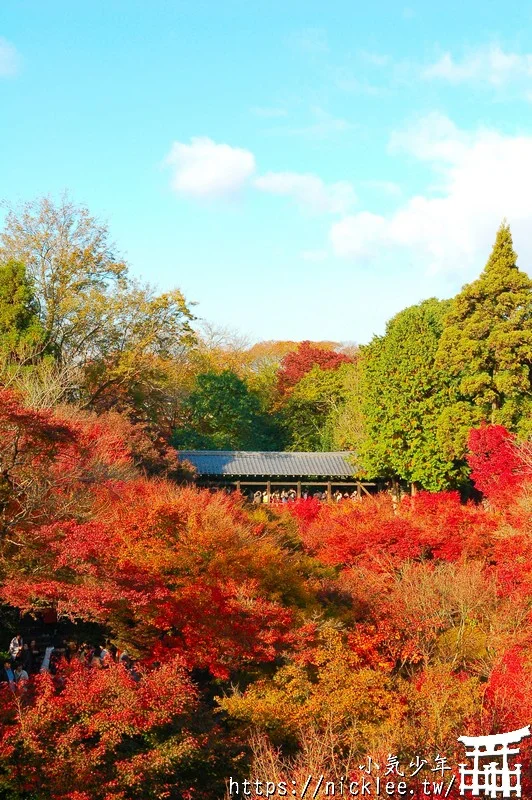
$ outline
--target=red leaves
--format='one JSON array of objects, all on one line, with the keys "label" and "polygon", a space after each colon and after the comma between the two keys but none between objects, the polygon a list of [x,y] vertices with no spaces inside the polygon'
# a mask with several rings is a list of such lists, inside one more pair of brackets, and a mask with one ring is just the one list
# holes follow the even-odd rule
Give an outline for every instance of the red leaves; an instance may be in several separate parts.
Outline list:
[{"label": "red leaves", "polygon": [[[51,796],[59,800],[87,797],[104,800],[110,790],[115,798],[134,787],[139,789],[152,773],[162,779],[161,798],[165,783],[175,785],[175,768],[197,746],[186,728],[188,716],[196,706],[196,693],[179,662],[174,660],[144,674],[137,684],[121,665],[112,664],[104,669],[88,669],[74,661],[68,667],[65,663],[55,681],[48,673],[35,678],[23,703],[17,704],[15,695],[8,691],[0,696],[0,712],[19,722],[0,728],[0,764],[10,759],[15,751],[24,758],[20,770],[10,771],[11,787],[15,791],[23,788],[27,792],[37,792],[44,782]],[[174,739],[159,752],[156,730],[171,723],[175,730]]]},{"label": "red leaves", "polygon": [[532,538],[525,533],[517,532],[498,538],[495,544],[492,556],[492,567],[497,580],[498,591],[501,597],[511,598],[516,603],[527,604],[532,593]]},{"label": "red leaves", "polygon": [[298,520],[302,539],[311,552],[328,564],[350,566],[362,560],[366,566],[370,563],[378,570],[380,565],[398,564],[408,559],[432,558],[453,561],[466,554],[470,557],[484,554],[491,540],[490,536],[496,525],[496,520],[478,506],[461,504],[458,492],[436,493],[421,492],[414,498],[405,497],[395,510],[389,496],[382,495],[365,499],[360,503],[345,502],[337,505],[311,504],[306,500],[289,508]]},{"label": "red leaves", "polygon": [[288,508],[290,512],[298,521],[301,528],[307,528],[318,516],[323,507],[323,505],[321,501],[314,497],[310,497],[305,499],[300,499],[290,504]]},{"label": "red leaves", "polygon": [[292,615],[290,611],[260,596],[259,588],[256,584],[238,585],[232,581],[223,586],[212,587],[203,583],[188,587],[181,593],[179,598],[171,598],[164,611],[164,617],[160,617],[154,622],[164,628],[163,623],[176,629],[176,635],[163,638],[154,645],[153,657],[166,659],[169,652],[178,652],[189,667],[208,668],[215,677],[228,678],[231,672],[248,664],[272,661],[291,640]]},{"label": "red leaves", "polygon": [[509,505],[526,477],[531,478],[530,470],[525,471],[524,466],[515,447],[514,438],[502,425],[484,425],[479,428],[471,429],[468,442],[469,452],[467,460],[472,471],[471,477],[477,489],[482,492],[496,507]]},{"label": "red leaves", "polygon": [[23,405],[22,401],[13,391],[0,388],[0,436],[2,468],[13,466],[19,463],[24,453],[28,454],[31,447],[33,457],[40,459],[52,458],[59,445],[72,442],[75,438],[75,433],[72,426],[57,419],[52,411],[42,411],[29,408]]},{"label": "red leaves", "polygon": [[344,363],[351,363],[352,359],[341,353],[314,346],[308,341],[304,341],[299,344],[298,349],[284,356],[278,374],[278,389],[281,394],[285,394],[297,383],[316,365],[324,370],[334,370]]},{"label": "red leaves", "polygon": [[320,513],[303,534],[304,541],[311,551],[327,564],[353,565],[359,558],[369,559],[376,564],[380,560],[415,558],[421,554],[420,544],[411,537],[412,527],[408,521],[394,514],[391,500],[387,497],[383,496],[369,499],[361,503],[347,502],[335,505],[323,505]]},{"label": "red leaves", "polygon": [[500,730],[507,730],[518,729],[530,723],[532,716],[532,676],[530,660],[528,656],[529,646],[515,645],[503,654],[493,667],[486,688],[486,703],[485,715],[487,724],[493,729]]},{"label": "red leaves", "polygon": [[[509,525],[510,516],[527,518],[514,499],[528,478],[506,430],[487,426],[471,434],[473,476],[492,506],[464,504],[456,492],[422,493],[394,505],[387,494],[329,505],[310,498],[276,508],[246,508],[240,500],[140,475],[136,468],[140,452],[147,471],[169,474],[171,458],[147,445],[140,432],[115,415],[66,419],[24,408],[12,394],[1,393],[0,454],[13,457],[6,491],[11,492],[10,541],[3,547],[1,599],[26,612],[52,607],[62,616],[101,623],[120,647],[139,655],[139,683],[118,664],[102,670],[63,666],[56,680],[45,674],[30,682],[27,692],[0,690],[0,776],[11,775],[7,791],[33,793],[43,780],[55,800],[120,800],[141,795],[145,786],[155,786],[150,797],[186,796],[191,780],[176,789],[175,780],[205,743],[190,723],[198,695],[186,676],[194,669],[222,680],[245,674],[246,683],[271,671],[274,691],[281,692],[280,673],[291,700],[303,697],[295,681],[301,679],[320,708],[329,702],[317,696],[316,674],[331,662],[330,678],[335,694],[346,673],[358,674],[348,706],[372,707],[383,680],[391,696],[385,709],[405,721],[407,750],[417,738],[417,724],[429,735],[436,726],[426,715],[430,708],[441,719],[439,688],[444,678],[450,700],[449,742],[473,709],[473,701],[464,699],[480,674],[487,676],[486,711],[504,727],[520,726],[523,713],[532,714],[526,635],[519,632],[519,620],[529,622],[532,585],[532,537],[524,521],[515,532]],[[305,345],[285,375],[287,384],[310,364],[317,348]],[[324,350],[322,367],[332,369],[345,358]],[[335,657],[324,656],[323,640],[334,630]],[[277,706],[268,701],[264,707],[274,720]],[[380,731],[368,727],[368,735],[379,737]],[[505,514],[492,510],[505,502]]]},{"label": "red leaves", "polygon": [[[279,582],[286,556],[270,534],[255,535],[255,527],[229,498],[195,490],[183,490],[164,482],[138,480],[96,489],[93,509],[96,520],[83,523],[70,520],[35,529],[32,538],[32,560],[27,563],[27,576],[20,560],[0,590],[1,598],[26,612],[52,605],[60,615],[105,623],[125,641],[141,642],[146,656],[179,651],[189,668],[200,667],[224,677],[244,663],[273,660],[290,639],[293,613],[279,602]],[[37,562],[38,574],[30,567]]]},{"label": "red leaves", "polygon": [[3,513],[3,526],[8,529],[11,519],[30,521],[42,511],[40,507],[46,498],[51,481],[50,473],[62,453],[76,447],[76,431],[70,424],[57,419],[52,412],[26,408],[14,392],[0,388],[0,509]]},{"label": "red leaves", "polygon": [[408,518],[417,534],[425,555],[435,559],[452,562],[464,556],[470,558],[483,557],[488,553],[493,541],[492,535],[497,526],[497,518],[487,513],[483,508],[471,503],[463,504],[457,492],[441,492],[437,493],[421,492],[414,497],[404,499],[399,509],[399,515]]}]

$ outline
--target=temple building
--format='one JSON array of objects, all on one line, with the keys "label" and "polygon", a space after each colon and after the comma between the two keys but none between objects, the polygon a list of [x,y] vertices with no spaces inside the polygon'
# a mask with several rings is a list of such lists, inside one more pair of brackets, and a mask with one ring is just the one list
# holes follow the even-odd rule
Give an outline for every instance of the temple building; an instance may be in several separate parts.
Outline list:
[{"label": "temple building", "polygon": [[294,489],[299,499],[304,492],[325,491],[329,500],[337,490],[352,493],[355,489],[359,496],[363,493],[369,494],[374,484],[355,479],[359,469],[356,464],[354,454],[350,452],[293,452],[205,451],[179,451],[179,459],[191,463],[197,473],[197,485],[216,488],[233,487],[245,494],[260,490],[265,491],[268,497],[275,491]]}]

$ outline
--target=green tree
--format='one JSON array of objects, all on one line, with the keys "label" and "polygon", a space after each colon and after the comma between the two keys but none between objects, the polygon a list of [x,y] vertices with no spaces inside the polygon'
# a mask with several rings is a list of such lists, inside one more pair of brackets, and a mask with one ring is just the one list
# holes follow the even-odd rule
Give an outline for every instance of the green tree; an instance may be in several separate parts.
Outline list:
[{"label": "green tree", "polygon": [[278,448],[277,432],[266,416],[262,413],[260,401],[243,380],[230,370],[225,370],[219,373],[211,372],[198,375],[195,389],[183,405],[184,424],[176,430],[172,442],[177,447],[184,449],[214,449],[269,450]]},{"label": "green tree", "polygon": [[342,368],[343,387],[341,393],[343,402],[334,406],[327,421],[331,432],[331,450],[360,452],[366,437],[364,417],[362,410],[363,396],[363,369],[359,351],[357,347],[356,360],[350,369]]},{"label": "green tree", "polygon": [[46,197],[9,211],[0,240],[0,264],[13,272],[13,263],[25,263],[27,278],[18,277],[20,299],[17,308],[27,307],[27,312],[40,326],[39,347],[32,350],[32,370],[12,376],[11,382],[33,398],[70,400],[97,411],[113,409],[126,412],[135,420],[156,423],[167,435],[174,428],[186,384],[190,385],[190,365],[188,355],[197,340],[190,326],[193,316],[181,292],[177,290],[157,294],[148,286],[141,286],[128,277],[126,264],[116,255],[107,226],[92,216],[87,208],[64,197],[57,203]]},{"label": "green tree", "polygon": [[345,404],[346,383],[354,370],[354,364],[344,363],[336,369],[322,369],[316,365],[295,384],[282,407],[282,415],[289,442],[288,449],[294,451],[328,451],[336,448],[335,424]]},{"label": "green tree", "polygon": [[478,279],[465,286],[454,299],[447,315],[435,362],[455,382],[456,390],[452,403],[443,415],[440,424],[440,439],[447,442],[449,456],[460,458],[465,452],[468,429],[483,420],[504,425],[512,431],[527,433],[531,432],[532,393],[532,280],[518,268],[509,225],[504,221],[498,231],[493,249],[484,270]]},{"label": "green tree", "polygon": [[118,288],[106,301],[105,319],[93,337],[83,369],[82,403],[84,407],[98,410],[115,410],[128,412],[134,419],[158,422],[168,434],[175,425],[177,410],[183,399],[181,388],[186,381],[188,368],[188,355],[196,340],[189,323],[193,317],[181,292],[177,290],[156,294],[151,288],[129,282],[126,286]]},{"label": "green tree", "polygon": [[444,376],[435,366],[435,359],[443,329],[444,316],[449,307],[449,302],[430,299],[399,312],[387,325],[385,335],[374,339],[363,351],[363,408],[366,436],[360,453],[366,473],[372,477],[400,478],[433,491],[440,490],[460,480],[462,473],[461,465],[448,458],[438,436],[440,415],[448,402],[449,388]]},{"label": "green tree", "polygon": [[4,264],[0,264],[0,351],[6,355],[24,360],[29,358],[42,339],[43,331],[38,319],[38,307],[32,284],[22,263],[10,259]]},{"label": "green tree", "polygon": [[104,322],[107,308],[105,300],[109,293],[126,274],[127,268],[124,262],[116,256],[107,227],[92,216],[86,207],[76,205],[66,195],[56,204],[48,197],[26,203],[20,208],[12,208],[8,211],[0,240],[0,264],[13,260],[24,264],[34,289],[40,321],[44,331],[43,348],[52,349],[56,358],[63,362],[80,360]]}]

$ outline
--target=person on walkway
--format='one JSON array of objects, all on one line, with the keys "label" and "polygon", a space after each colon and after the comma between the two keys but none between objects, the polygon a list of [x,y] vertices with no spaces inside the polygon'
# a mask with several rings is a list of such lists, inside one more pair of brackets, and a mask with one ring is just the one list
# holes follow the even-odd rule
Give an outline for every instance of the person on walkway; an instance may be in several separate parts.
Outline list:
[{"label": "person on walkway", "polygon": [[32,653],[28,644],[25,642],[23,645],[21,656],[21,663],[24,670],[30,675],[33,671],[33,660]]},{"label": "person on walkway", "polygon": [[19,664],[16,668],[14,674],[15,683],[22,688],[24,688],[26,683],[29,679],[29,676],[26,670],[24,670],[22,664]]},{"label": "person on walkway", "polygon": [[39,648],[35,639],[30,640],[30,649],[32,657],[32,673],[38,673],[42,660],[42,654]]},{"label": "person on walkway", "polygon": [[15,685],[15,677],[11,662],[9,659],[6,659],[4,663],[3,669],[0,674],[0,682],[6,683],[7,682],[12,689]]},{"label": "person on walkway", "polygon": [[12,663],[18,658],[22,651],[23,647],[23,639],[20,633],[17,633],[10,642],[9,649],[10,656]]},{"label": "person on walkway", "polygon": [[54,646],[46,647],[45,653],[40,670],[41,673],[50,672],[50,662],[52,654],[54,650]]}]

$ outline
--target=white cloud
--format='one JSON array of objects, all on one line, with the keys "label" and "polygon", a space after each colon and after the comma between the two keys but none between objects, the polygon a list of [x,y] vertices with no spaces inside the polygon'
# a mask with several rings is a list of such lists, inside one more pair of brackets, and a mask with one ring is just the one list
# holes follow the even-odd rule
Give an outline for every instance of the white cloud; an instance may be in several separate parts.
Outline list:
[{"label": "white cloud", "polygon": [[293,198],[299,206],[315,213],[346,213],[356,200],[354,189],[349,182],[343,181],[327,184],[316,175],[290,172],[270,172],[255,179],[255,185],[259,190],[274,194]]},{"label": "white cloud", "polygon": [[172,187],[178,193],[198,198],[212,198],[232,195],[242,188],[255,172],[255,157],[250,151],[225,144],[218,144],[207,137],[193,137],[190,144],[174,142],[165,162],[173,168]]},{"label": "white cloud", "polygon": [[18,71],[20,64],[20,57],[14,45],[4,38],[0,36],[0,77],[9,77],[15,75]]},{"label": "white cloud", "polygon": [[225,144],[219,144],[206,137],[193,137],[190,144],[175,141],[165,161],[173,170],[171,185],[175,192],[194,198],[203,199],[226,197],[234,194],[245,186],[250,185],[260,191],[293,199],[300,208],[316,214],[343,214],[349,212],[357,199],[352,185],[345,180],[328,184],[316,175],[291,172],[269,172],[253,179],[256,169],[255,157],[252,152]]},{"label": "white cloud", "polygon": [[506,52],[498,44],[471,50],[460,60],[456,60],[448,51],[437,61],[424,69],[421,75],[428,79],[441,79],[455,84],[476,82],[489,84],[498,87],[517,79],[528,78],[532,76],[532,54],[521,54]]},{"label": "white cloud", "polygon": [[[365,74],[367,70],[361,70],[362,78],[357,74],[349,66],[334,66],[327,68],[327,73],[330,83],[340,91],[352,94],[362,94],[372,96],[385,94],[386,90],[382,87],[374,85],[366,80]],[[372,66],[377,66],[376,62],[372,62]],[[373,58],[378,58],[378,56],[373,56]]]},{"label": "white cloud", "polygon": [[398,196],[402,194],[402,191],[400,185],[393,181],[381,180],[363,180],[361,185],[376,192],[389,196]]},{"label": "white cloud", "polygon": [[293,127],[279,127],[272,132],[288,135],[301,136],[311,139],[328,139],[353,129],[357,126],[341,117],[336,117],[318,106],[310,107],[311,121],[301,126]]},{"label": "white cloud", "polygon": [[509,136],[483,129],[470,133],[461,132],[449,119],[440,115],[430,115],[408,130],[392,137],[393,149],[397,152],[401,150],[429,163],[439,174],[438,191],[412,197],[390,215],[377,215],[366,211],[346,216],[331,226],[330,236],[334,252],[339,256],[355,258],[372,258],[387,250],[403,248],[433,271],[445,270],[462,271],[485,261],[490,251],[497,228],[504,217],[508,218],[515,236],[522,263],[530,265],[532,261],[532,194],[529,190],[532,180],[532,136]]},{"label": "white cloud", "polygon": [[278,118],[287,116],[287,112],[285,109],[278,107],[253,107],[251,110],[254,115],[258,117],[265,118]]},{"label": "white cloud", "polygon": [[345,217],[333,225],[331,229],[331,240],[334,252],[338,256],[354,258],[365,258],[371,256],[376,247],[386,236],[386,222],[384,218],[370,212],[364,211],[357,214]]},{"label": "white cloud", "polygon": [[301,252],[301,257],[303,261],[314,263],[319,263],[324,261],[328,258],[329,254],[328,250],[322,249],[318,249],[314,250],[305,250]]},{"label": "white cloud", "polygon": [[326,31],[321,28],[306,28],[296,33],[292,38],[292,40],[297,49],[307,53],[314,54],[327,53],[329,48]]},{"label": "white cloud", "polygon": [[390,137],[389,146],[390,152],[395,153],[405,152],[420,160],[439,163],[453,163],[462,158],[468,146],[472,144],[474,134],[463,132],[446,116],[437,112],[433,112],[417,120],[414,125],[404,130],[393,132]]},{"label": "white cloud", "polygon": [[359,54],[363,61],[372,66],[377,67],[384,67],[388,65],[392,58],[388,55],[365,50],[361,50]]}]

